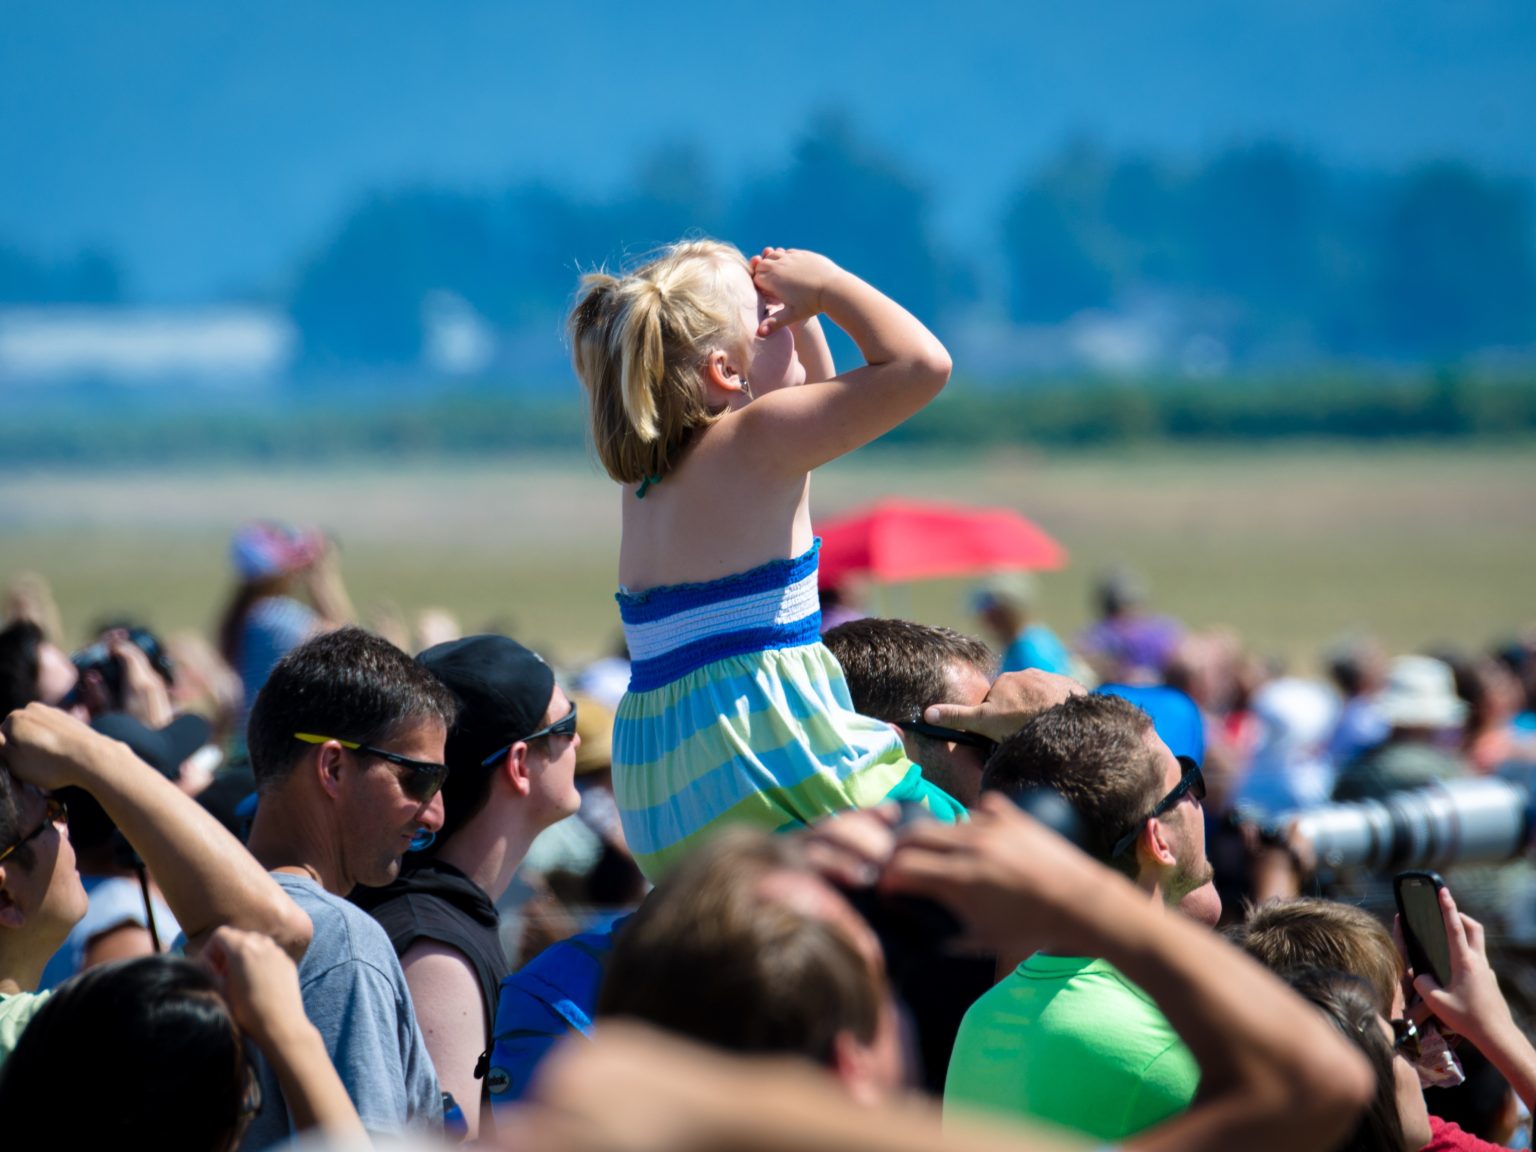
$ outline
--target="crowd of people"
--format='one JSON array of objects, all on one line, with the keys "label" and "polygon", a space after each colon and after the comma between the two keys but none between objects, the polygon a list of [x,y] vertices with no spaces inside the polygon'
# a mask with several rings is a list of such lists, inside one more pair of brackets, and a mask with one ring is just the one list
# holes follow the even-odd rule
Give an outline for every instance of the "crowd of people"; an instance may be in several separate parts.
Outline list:
[{"label": "crowd of people", "polygon": [[[1388,921],[1323,893],[1318,860],[1290,815],[1536,760],[1536,637],[1484,656],[1386,653],[1356,636],[1325,654],[1332,684],[1268,668],[1227,631],[1194,632],[1151,610],[1131,571],[1105,574],[1092,627],[1065,641],[1046,626],[1033,583],[1015,572],[987,578],[973,598],[980,637],[917,622],[821,612],[807,474],[909,417],[945,385],[948,354],[913,315],[815,253],[689,241],[622,276],[588,276],[570,322],[576,372],[590,399],[597,456],[624,491],[619,603],[624,650],[583,669],[560,669],[508,635],[464,632],[442,611],[418,624],[361,627],[324,535],[270,522],[241,526],[231,548],[237,584],[212,642],[113,619],[71,657],[44,580],[25,577],[8,590],[0,649],[0,1100],[15,1139],[257,1151],[303,1136],[343,1148],[378,1140],[554,1149],[1338,1149],[1389,1152],[1510,1147],[1536,1098],[1536,1056],[1493,975],[1485,926],[1440,893],[1450,978],[1410,969]],[[853,337],[864,363],[838,375],[818,322],[823,314]]]}]

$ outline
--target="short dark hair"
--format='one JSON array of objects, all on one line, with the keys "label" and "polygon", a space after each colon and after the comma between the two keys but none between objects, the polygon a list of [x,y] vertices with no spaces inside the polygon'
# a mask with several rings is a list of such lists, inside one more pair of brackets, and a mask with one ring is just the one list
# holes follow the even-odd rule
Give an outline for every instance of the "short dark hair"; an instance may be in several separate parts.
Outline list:
[{"label": "short dark hair", "polygon": [[895,619],[868,617],[841,624],[825,633],[823,640],[842,666],[855,710],[865,715],[896,725],[919,717],[927,706],[946,701],[948,668],[956,664],[972,666],[991,679],[997,664],[997,658],[985,642],[948,628]]},{"label": "short dark hair", "polygon": [[867,1043],[876,1035],[883,994],[883,978],[836,927],[761,897],[759,883],[774,872],[806,870],[792,841],[754,828],[728,828],[680,862],[618,934],[599,998],[601,1016],[630,1016],[735,1052],[796,1054],[828,1067],[833,1063],[836,1036],[844,1031]]},{"label": "short dark hair", "polygon": [[[62,984],[32,1020],[0,1072],[0,1100],[9,1136],[22,1146],[44,1146],[44,1141],[75,1147],[116,1147],[125,1142],[191,1149],[228,1147],[237,1129],[246,1087],[246,1061],[239,1033],[209,971],[181,957],[157,955],[95,967]],[[92,1083],[89,1107],[80,1107],[79,1060],[108,1036],[133,1053],[131,1064]]]},{"label": "short dark hair", "polygon": [[0,631],[0,718],[38,699],[38,681],[40,670],[40,648],[45,638],[42,628],[31,620],[18,620]]},{"label": "short dark hair", "polygon": [[451,729],[457,710],[454,697],[423,665],[389,642],[360,628],[347,627],[314,637],[290,651],[277,664],[257,696],[250,716],[247,737],[252,769],[260,791],[285,779],[307,747],[294,739],[295,733],[304,732],[375,745],[408,726],[434,720]]},{"label": "short dark hair", "polygon": [[981,788],[1014,797],[1033,788],[1054,788],[1076,809],[1082,821],[1086,850],[1094,857],[1133,877],[1138,867],[1134,854],[1113,858],[1113,845],[1150,812],[1160,797],[1163,783],[1157,754],[1147,747],[1143,737],[1154,724],[1146,712],[1117,695],[1080,694],[1041,712],[1000,745],[986,763]]}]

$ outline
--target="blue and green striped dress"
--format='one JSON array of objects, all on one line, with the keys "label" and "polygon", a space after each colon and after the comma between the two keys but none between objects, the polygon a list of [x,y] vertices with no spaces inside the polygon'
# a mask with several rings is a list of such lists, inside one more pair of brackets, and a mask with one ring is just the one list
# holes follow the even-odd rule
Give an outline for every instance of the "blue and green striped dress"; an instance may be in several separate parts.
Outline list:
[{"label": "blue and green striped dress", "polygon": [[959,806],[923,782],[891,726],[854,712],[840,664],[819,640],[820,616],[817,588],[818,541],[807,553],[707,583],[660,587],[640,594],[619,593],[618,602],[633,665],[629,690],[619,706],[613,736],[613,781],[627,843],[643,871],[653,882],[710,832],[729,823],[749,823],[772,830],[794,828],[840,810],[876,805],[890,796],[922,799],[938,816],[953,819]]}]

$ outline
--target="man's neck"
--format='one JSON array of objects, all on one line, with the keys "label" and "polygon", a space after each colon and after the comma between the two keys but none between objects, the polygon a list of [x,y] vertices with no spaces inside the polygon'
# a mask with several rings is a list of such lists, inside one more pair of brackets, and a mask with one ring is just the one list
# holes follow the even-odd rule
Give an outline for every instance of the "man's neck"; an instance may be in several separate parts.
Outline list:
[{"label": "man's neck", "polygon": [[252,855],[269,871],[305,876],[333,895],[345,897],[356,884],[343,869],[334,837],[326,834],[293,805],[274,796],[263,798],[258,807],[247,846]]},{"label": "man's neck", "polygon": [[[1084,955],[1079,951],[1062,952],[1047,944],[1025,952],[1000,952],[998,956],[997,978],[1001,979],[1035,953],[1062,958],[1095,959]],[[1144,891],[1154,907],[1161,910],[1167,908],[1164,891],[1157,877],[1143,873],[1134,878],[1135,885]]]},{"label": "man's neck", "polygon": [[485,808],[437,851],[437,858],[461,871],[487,893],[493,903],[498,902],[509,886],[512,878],[541,828],[529,827],[521,809],[513,814],[494,813]]}]

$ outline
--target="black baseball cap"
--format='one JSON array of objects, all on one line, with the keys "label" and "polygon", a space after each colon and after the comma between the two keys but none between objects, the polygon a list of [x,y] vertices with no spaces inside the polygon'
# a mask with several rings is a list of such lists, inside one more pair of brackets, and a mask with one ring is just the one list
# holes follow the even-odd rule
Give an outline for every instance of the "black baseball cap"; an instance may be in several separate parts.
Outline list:
[{"label": "black baseball cap", "polygon": [[508,637],[488,633],[438,644],[422,652],[417,659],[456,696],[461,709],[447,737],[444,757],[451,770],[443,786],[444,822],[436,843],[443,844],[483,807],[488,791],[486,785],[493,770],[482,763],[488,757],[541,727],[555,690],[555,674],[541,656]]}]

